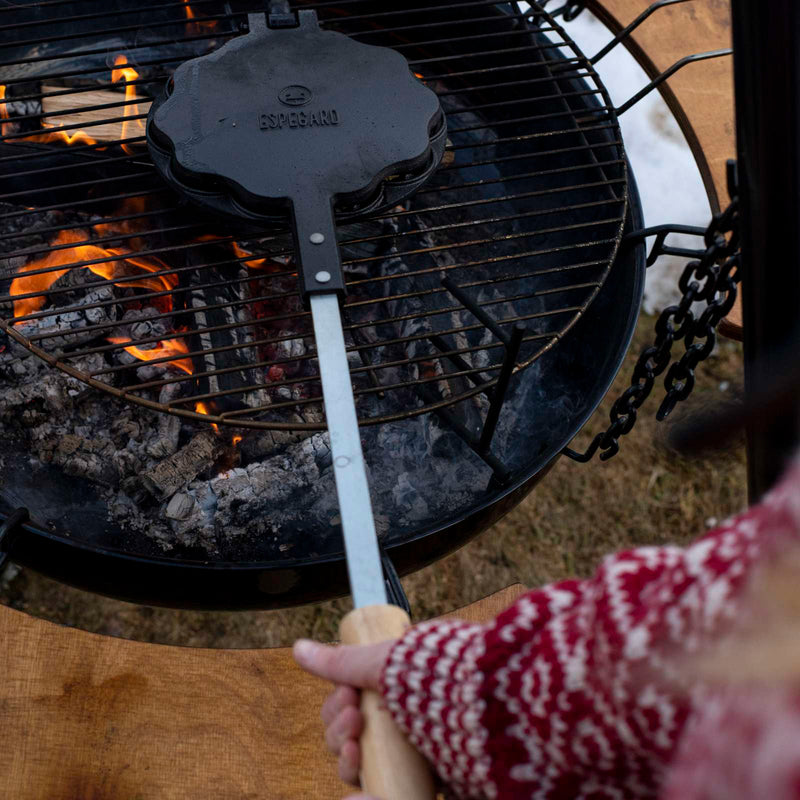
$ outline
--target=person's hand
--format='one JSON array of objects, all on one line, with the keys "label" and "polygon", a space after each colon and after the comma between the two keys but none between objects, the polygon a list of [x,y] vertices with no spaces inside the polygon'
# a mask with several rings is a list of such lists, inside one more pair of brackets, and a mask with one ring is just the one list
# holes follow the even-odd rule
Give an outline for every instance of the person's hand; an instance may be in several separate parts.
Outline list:
[{"label": "person's hand", "polygon": [[[321,715],[326,728],[326,743],[329,750],[338,758],[339,774],[344,782],[359,786],[360,756],[359,740],[364,723],[360,708],[360,697],[358,689],[378,690],[381,673],[394,640],[371,645],[359,646],[355,645],[327,646],[308,640],[298,640],[294,646],[294,658],[302,668],[313,674],[333,682],[337,686],[322,706]],[[359,794],[358,800],[377,800]]]}]

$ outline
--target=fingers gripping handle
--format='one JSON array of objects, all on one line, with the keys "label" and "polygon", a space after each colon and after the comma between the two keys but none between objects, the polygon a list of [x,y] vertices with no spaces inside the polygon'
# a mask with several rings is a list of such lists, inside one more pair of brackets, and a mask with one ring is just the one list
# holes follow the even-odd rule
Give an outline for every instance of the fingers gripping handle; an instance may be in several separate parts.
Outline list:
[{"label": "fingers gripping handle", "polygon": [[[365,690],[362,694],[362,711],[365,721],[365,727],[361,739],[361,780],[364,791],[383,800],[433,800],[436,795],[433,778],[426,760],[408,741],[396,726],[377,693]],[[410,624],[410,619],[402,609],[388,605],[375,605],[359,608],[349,613],[342,621],[340,627],[341,640],[345,644],[372,644],[401,636]]]}]

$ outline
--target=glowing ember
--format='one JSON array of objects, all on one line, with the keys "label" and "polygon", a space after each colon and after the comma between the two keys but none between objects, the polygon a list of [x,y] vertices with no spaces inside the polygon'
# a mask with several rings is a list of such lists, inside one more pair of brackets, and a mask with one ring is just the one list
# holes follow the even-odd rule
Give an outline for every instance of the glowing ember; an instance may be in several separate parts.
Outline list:
[{"label": "glowing ember", "polygon": [[[88,233],[78,228],[60,231],[50,246],[55,248],[42,257],[23,266],[11,284],[9,293],[12,297],[35,293],[34,297],[25,297],[14,301],[14,318],[22,317],[40,310],[45,304],[47,299],[46,292],[58,279],[72,269],[85,267],[98,276],[111,280],[118,286],[143,288],[153,291],[171,290],[178,285],[178,277],[170,273],[151,277],[144,275],[136,278],[124,265],[129,265],[145,272],[153,273],[165,271],[168,267],[156,258],[143,258],[124,248],[107,249],[91,244],[75,244],[88,240]],[[115,260],[97,264],[88,264],[59,269],[63,265],[111,257]]]},{"label": "glowing ember", "polygon": [[[195,412],[204,415],[211,415],[212,412],[207,404],[203,402],[197,402],[195,405]],[[219,427],[216,423],[212,423],[212,426],[217,433],[219,433]]]},{"label": "glowing ember", "polygon": [[243,438],[241,435],[234,435],[232,441],[233,446],[235,447],[239,445],[242,442]]},{"label": "glowing ember", "polygon": [[[130,83],[139,79],[138,71],[127,65],[128,61],[125,55],[121,54],[114,59],[114,70],[112,70],[111,79],[113,83],[125,80],[125,98],[124,115],[125,119],[122,125],[121,139],[125,139],[141,135],[144,131],[144,124],[142,119],[128,119],[140,113],[138,104],[127,102],[137,100],[136,87]],[[127,144],[121,144],[123,151],[129,154],[134,154],[134,150]]]},{"label": "glowing ember", "polygon": [[[189,374],[193,373],[192,363],[190,358],[175,358],[189,352],[188,346],[182,338],[174,338],[157,342],[151,349],[143,349],[134,345],[124,347],[125,351],[143,361],[151,361],[164,358],[170,358],[174,359],[161,365],[165,367],[174,367]],[[124,344],[133,340],[127,337],[108,337],[108,341],[114,344]]]}]

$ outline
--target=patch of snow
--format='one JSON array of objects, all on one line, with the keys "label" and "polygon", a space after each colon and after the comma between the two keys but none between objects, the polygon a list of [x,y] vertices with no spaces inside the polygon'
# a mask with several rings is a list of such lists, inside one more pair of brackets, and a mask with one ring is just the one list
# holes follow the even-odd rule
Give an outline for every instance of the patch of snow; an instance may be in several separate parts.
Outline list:
[{"label": "patch of snow", "polygon": [[[692,154],[678,125],[658,91],[654,90],[620,118],[623,138],[640,193],[646,225],[651,226],[667,223],[686,224],[704,227],[710,222],[711,210],[702,180]],[[597,70],[617,108],[649,83],[649,78],[623,45],[619,45],[598,63]],[[678,279],[686,263],[685,259],[662,257],[647,273],[643,306],[647,313],[656,313],[679,299]],[[565,25],[566,31],[585,55],[591,58],[612,38],[607,28],[587,10]],[[699,246],[697,237],[674,235],[667,240],[672,245],[694,248]],[[526,11],[528,4],[521,3],[521,8]]]}]

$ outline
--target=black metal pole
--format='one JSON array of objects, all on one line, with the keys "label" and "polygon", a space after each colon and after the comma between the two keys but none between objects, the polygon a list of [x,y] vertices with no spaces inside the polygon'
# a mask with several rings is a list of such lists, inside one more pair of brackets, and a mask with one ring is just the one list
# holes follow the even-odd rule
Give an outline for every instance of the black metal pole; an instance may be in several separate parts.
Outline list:
[{"label": "black metal pole", "polygon": [[[743,279],[742,284],[745,374],[745,392],[751,398],[775,383],[788,364],[800,356],[800,157],[800,2],[796,0],[732,0],[739,176],[739,194],[741,207]],[[800,396],[796,396],[781,413],[757,415],[749,421],[747,434],[749,501],[754,502],[775,482],[800,441]]]}]

